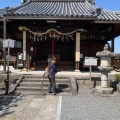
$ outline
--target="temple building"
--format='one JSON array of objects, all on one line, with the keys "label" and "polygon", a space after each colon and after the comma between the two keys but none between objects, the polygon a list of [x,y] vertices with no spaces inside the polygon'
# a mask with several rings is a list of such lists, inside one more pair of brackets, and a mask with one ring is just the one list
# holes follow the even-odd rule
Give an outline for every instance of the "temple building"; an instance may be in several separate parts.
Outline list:
[{"label": "temple building", "polygon": [[[114,38],[120,35],[120,12],[108,10],[96,7],[94,0],[23,0],[21,4],[17,7],[11,8],[13,7],[8,7],[4,9],[0,9],[0,38],[4,39],[8,38],[16,40],[15,48],[10,49],[11,56],[16,56],[16,63],[17,65],[18,56],[17,58],[18,53],[23,53],[23,68],[26,68],[26,64],[25,64],[27,60],[25,56],[28,54],[30,59],[31,66],[34,65],[36,70],[41,70],[45,68],[47,64],[47,59],[50,57],[56,57],[57,61],[57,68],[64,70],[70,70],[81,71],[83,67],[84,58],[85,56],[90,57],[96,57],[96,52],[101,51],[103,48],[104,44],[111,40],[111,51],[114,51]],[[6,53],[6,49],[4,47],[3,51]],[[4,55],[4,60],[6,62],[5,53]]]}]

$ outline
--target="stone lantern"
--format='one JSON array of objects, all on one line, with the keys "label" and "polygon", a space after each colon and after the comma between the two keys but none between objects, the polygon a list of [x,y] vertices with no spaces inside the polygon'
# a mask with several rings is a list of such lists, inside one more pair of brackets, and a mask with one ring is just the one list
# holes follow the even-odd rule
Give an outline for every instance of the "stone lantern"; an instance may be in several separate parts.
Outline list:
[{"label": "stone lantern", "polygon": [[99,52],[96,53],[96,56],[99,57],[100,57],[100,66],[98,66],[98,68],[101,73],[101,86],[97,86],[94,90],[96,92],[104,94],[112,94],[113,92],[113,88],[109,87],[108,82],[108,72],[110,72],[113,68],[111,66],[111,57],[114,57],[115,55],[115,53],[110,51],[109,50],[109,45],[107,44],[106,43],[103,49],[103,51]]}]

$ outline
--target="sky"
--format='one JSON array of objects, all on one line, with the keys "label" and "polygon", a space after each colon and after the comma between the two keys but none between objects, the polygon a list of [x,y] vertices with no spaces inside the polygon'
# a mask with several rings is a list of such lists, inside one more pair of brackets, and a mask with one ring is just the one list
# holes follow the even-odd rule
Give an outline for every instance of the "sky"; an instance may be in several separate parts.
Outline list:
[{"label": "sky", "polygon": [[[120,11],[120,0],[95,0],[96,5],[98,8],[102,8],[110,10],[119,11]],[[20,5],[20,4],[22,0],[0,0],[0,9],[3,8],[8,7],[6,6],[10,6],[14,7]],[[120,37],[116,37],[118,38],[115,38],[115,53],[120,53]]]}]

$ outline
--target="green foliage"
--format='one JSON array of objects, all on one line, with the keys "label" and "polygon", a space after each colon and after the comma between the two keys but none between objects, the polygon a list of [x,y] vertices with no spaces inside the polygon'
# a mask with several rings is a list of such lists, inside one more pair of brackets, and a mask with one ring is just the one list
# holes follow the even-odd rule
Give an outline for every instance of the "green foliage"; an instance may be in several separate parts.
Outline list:
[{"label": "green foliage", "polygon": [[115,77],[116,81],[120,82],[120,74],[115,74]]}]

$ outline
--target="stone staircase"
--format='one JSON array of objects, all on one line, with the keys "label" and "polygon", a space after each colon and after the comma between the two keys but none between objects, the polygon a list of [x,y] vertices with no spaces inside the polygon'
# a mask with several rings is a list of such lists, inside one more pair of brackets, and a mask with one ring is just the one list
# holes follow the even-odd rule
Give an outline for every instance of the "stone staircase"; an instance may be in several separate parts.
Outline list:
[{"label": "stone staircase", "polygon": [[[19,93],[25,95],[42,95],[42,76],[38,75],[24,75],[24,76],[22,80],[16,88],[16,89],[15,93]],[[71,81],[69,77],[63,77],[57,76],[56,79],[56,90],[58,94],[56,95],[69,95],[73,94],[71,92]],[[43,93],[47,93],[48,89],[49,82],[47,76],[45,79],[44,77],[43,84]]]}]

